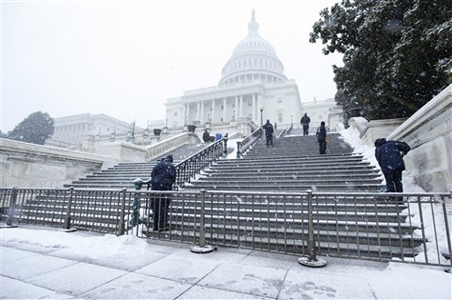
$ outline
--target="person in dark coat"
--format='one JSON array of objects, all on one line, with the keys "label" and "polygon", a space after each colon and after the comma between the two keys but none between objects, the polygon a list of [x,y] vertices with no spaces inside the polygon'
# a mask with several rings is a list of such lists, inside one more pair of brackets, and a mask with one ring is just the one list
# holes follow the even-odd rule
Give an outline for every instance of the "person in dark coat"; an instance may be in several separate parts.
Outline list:
[{"label": "person in dark coat", "polygon": [[402,171],[405,170],[405,165],[403,160],[403,156],[407,154],[411,150],[408,144],[404,142],[388,140],[388,141],[384,138],[380,138],[375,141],[375,156],[380,166],[385,178],[386,182],[386,192],[403,192],[402,177]]},{"label": "person in dark coat", "polygon": [[203,141],[206,143],[210,142],[210,136],[208,131],[206,130],[208,129],[206,129],[203,134]]},{"label": "person in dark coat", "polygon": [[269,122],[271,121],[267,120],[265,125],[263,127],[265,131],[266,139],[266,143],[267,147],[271,144],[272,148],[273,146],[273,134],[274,130],[273,125]]},{"label": "person in dark coat", "polygon": [[309,125],[311,120],[310,119],[307,114],[306,112],[302,118],[301,117],[300,123],[303,127],[303,135],[308,135],[309,133]]},{"label": "person in dark coat", "polygon": [[319,153],[322,154],[326,154],[327,135],[325,126],[325,122],[322,121],[320,127],[317,129],[316,134],[318,140],[319,146]]},{"label": "person in dark coat", "polygon": [[[173,190],[171,189],[176,180],[176,170],[172,163],[173,161],[173,156],[170,154],[165,158],[160,161],[153,169],[151,175],[151,184],[152,190],[167,191]],[[162,231],[169,230],[168,217],[168,211],[171,200],[170,196],[167,194],[155,194],[152,200],[153,214],[153,231]]]}]

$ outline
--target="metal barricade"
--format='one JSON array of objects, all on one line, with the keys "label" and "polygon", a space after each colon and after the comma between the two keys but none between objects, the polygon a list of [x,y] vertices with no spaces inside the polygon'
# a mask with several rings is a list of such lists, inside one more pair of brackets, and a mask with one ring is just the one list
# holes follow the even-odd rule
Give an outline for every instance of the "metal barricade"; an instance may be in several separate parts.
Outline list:
[{"label": "metal barricade", "polygon": [[[326,193],[316,192],[282,193],[211,191],[145,191],[123,190],[40,189],[18,189],[0,189],[0,202],[3,210],[1,222],[6,222],[10,225],[32,224],[65,228],[73,227],[102,233],[131,234],[141,237],[202,245],[237,247],[299,255],[307,255],[315,251],[317,255],[381,261],[388,261],[445,266],[452,266],[450,258],[452,254],[450,225],[451,207],[451,195],[446,193]],[[154,215],[162,204],[165,208],[161,213],[163,228],[155,228]],[[134,206],[140,210],[136,215],[140,222],[132,222],[134,200],[138,200]],[[308,199],[312,200],[310,209]]]}]

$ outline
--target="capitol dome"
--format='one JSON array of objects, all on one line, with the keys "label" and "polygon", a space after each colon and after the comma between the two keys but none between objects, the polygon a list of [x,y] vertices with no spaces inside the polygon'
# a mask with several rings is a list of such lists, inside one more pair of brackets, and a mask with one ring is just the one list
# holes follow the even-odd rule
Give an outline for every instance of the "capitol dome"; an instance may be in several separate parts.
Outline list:
[{"label": "capitol dome", "polygon": [[249,30],[248,36],[237,44],[231,57],[222,70],[222,77],[218,86],[228,85],[238,83],[245,83],[259,80],[267,82],[286,81],[287,79],[283,73],[284,69],[283,65],[277,56],[274,47],[266,40],[259,36],[258,31],[259,25],[255,20],[255,13],[253,9],[251,21],[248,26]]}]

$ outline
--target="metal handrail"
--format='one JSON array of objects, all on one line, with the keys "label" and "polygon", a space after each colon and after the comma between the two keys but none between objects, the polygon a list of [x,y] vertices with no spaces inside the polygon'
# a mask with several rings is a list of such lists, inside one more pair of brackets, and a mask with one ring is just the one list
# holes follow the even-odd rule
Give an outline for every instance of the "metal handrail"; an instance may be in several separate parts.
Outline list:
[{"label": "metal handrail", "polygon": [[[348,258],[445,266],[451,267],[452,246],[450,227],[449,203],[452,195],[448,193],[425,193],[303,192],[281,193],[226,191],[129,191],[125,189],[113,191],[97,190],[0,188],[0,220],[8,226],[16,226],[23,224],[84,229],[97,232],[124,234],[134,234],[138,236],[188,243],[196,242],[241,247],[311,256],[315,254]],[[164,233],[150,229],[153,220],[149,217],[153,201],[162,201],[171,198],[168,214],[171,231]]]},{"label": "metal handrail", "polygon": [[285,129],[276,137],[279,138],[280,138],[286,135],[287,133],[287,129]]},{"label": "metal handrail", "polygon": [[208,147],[201,150],[189,157],[175,165],[176,171],[176,181],[175,183],[176,187],[182,187],[185,183],[189,183],[195,175],[200,173],[200,172],[222,156],[227,156],[227,145],[228,137],[223,137],[223,138],[214,143]]},{"label": "metal handrail", "polygon": [[291,124],[291,125],[287,131],[286,135],[288,135],[292,132],[293,128],[293,124]]},{"label": "metal handrail", "polygon": [[260,127],[257,129],[248,136],[241,141],[242,142],[237,142],[237,158],[241,158],[239,157],[244,155],[242,154],[247,151],[251,145],[252,146],[263,134],[263,129],[264,128]]}]

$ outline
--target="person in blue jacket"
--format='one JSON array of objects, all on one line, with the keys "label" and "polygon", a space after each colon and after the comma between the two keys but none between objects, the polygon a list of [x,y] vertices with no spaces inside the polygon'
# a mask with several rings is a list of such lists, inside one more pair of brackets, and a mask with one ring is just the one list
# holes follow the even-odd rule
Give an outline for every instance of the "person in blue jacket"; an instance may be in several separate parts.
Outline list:
[{"label": "person in blue jacket", "polygon": [[405,165],[403,160],[403,156],[407,154],[411,150],[408,144],[404,142],[388,140],[388,141],[384,138],[380,138],[375,141],[375,156],[380,166],[385,178],[386,182],[386,192],[403,192],[402,177],[402,171],[405,170]]},{"label": "person in blue jacket", "polygon": [[[171,189],[176,180],[176,170],[173,164],[173,156],[170,154],[165,158],[160,161],[153,169],[151,175],[151,184],[152,190],[167,191],[173,190]],[[169,230],[168,217],[168,211],[171,200],[170,195],[166,194],[155,194],[152,200],[153,214],[153,231],[164,231]]]}]

